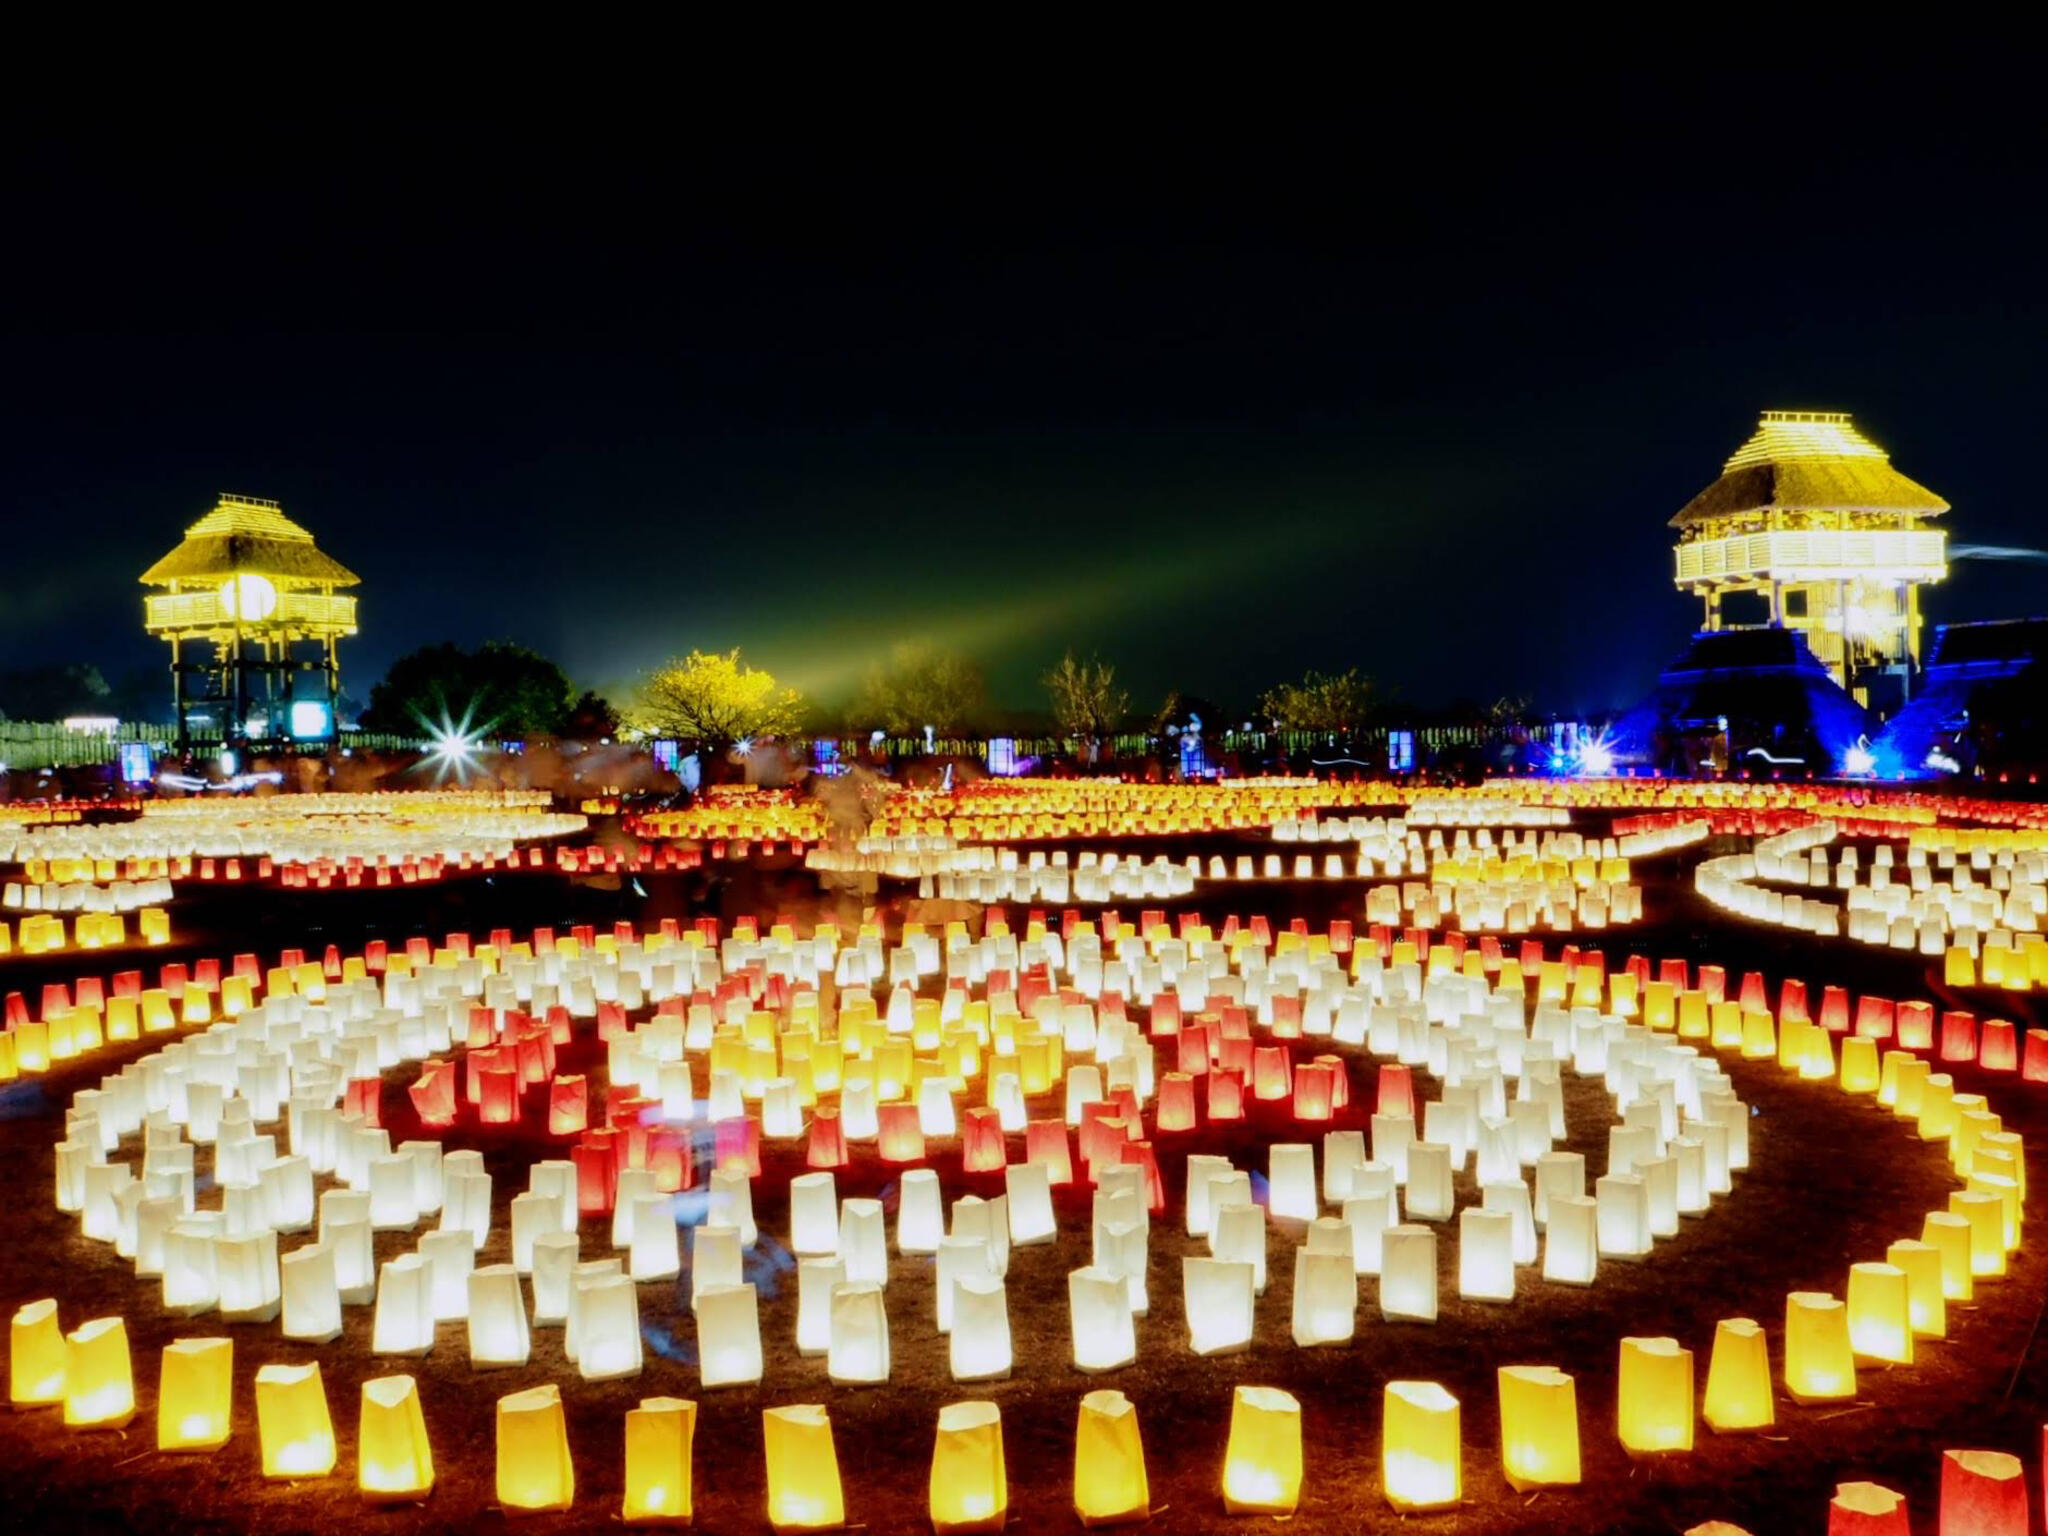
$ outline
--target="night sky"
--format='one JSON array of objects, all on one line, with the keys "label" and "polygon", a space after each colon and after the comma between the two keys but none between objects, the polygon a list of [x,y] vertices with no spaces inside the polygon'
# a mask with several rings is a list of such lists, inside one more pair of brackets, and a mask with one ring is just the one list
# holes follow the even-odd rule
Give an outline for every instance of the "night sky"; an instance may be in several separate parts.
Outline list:
[{"label": "night sky", "polygon": [[[360,699],[396,654],[426,641],[514,638],[559,657],[579,682],[617,690],[667,652],[736,645],[820,697],[843,696],[890,641],[921,636],[977,656],[1001,704],[1038,705],[1037,675],[1069,643],[1119,663],[1141,705],[1176,687],[1243,710],[1274,679],[1357,664],[1415,705],[1520,694],[1557,713],[1627,703],[1683,641],[1698,611],[1671,588],[1668,520],[1773,407],[1849,409],[1903,471],[1949,498],[1954,543],[2048,546],[2037,443],[2048,416],[2048,177],[2037,83],[1923,70],[1836,82],[1779,58],[1684,79],[1620,72],[1591,89],[1550,73],[1458,94],[1380,85],[1316,117],[1271,116],[1220,91],[1103,115],[1052,90],[994,102],[693,105],[625,89],[580,101],[529,91],[420,111],[442,93],[278,91],[259,115],[222,93],[68,113],[17,112],[7,135],[0,469],[9,574],[0,595],[0,665],[92,660],[109,676],[161,659],[141,634],[138,576],[223,489],[275,498],[362,578],[363,635],[343,649],[345,688]],[[2048,611],[2048,563],[1965,561],[1927,603],[1935,621]]]}]

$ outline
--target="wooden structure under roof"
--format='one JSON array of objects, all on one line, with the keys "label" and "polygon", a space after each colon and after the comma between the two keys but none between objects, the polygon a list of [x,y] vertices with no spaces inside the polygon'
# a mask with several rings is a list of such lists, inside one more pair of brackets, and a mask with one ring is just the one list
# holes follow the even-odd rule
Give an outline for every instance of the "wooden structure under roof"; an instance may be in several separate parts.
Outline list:
[{"label": "wooden structure under roof", "polygon": [[[338,640],[356,634],[356,599],[340,590],[360,584],[356,574],[317,547],[310,532],[286,517],[274,500],[222,494],[214,508],[188,529],[182,542],[141,576],[143,586],[160,589],[145,596],[145,629],[168,642],[181,751],[199,743],[233,746],[253,740],[332,740],[339,694]],[[307,729],[316,713],[320,730]]]},{"label": "wooden structure under roof", "polygon": [[1675,583],[1703,600],[1707,632],[1738,626],[1723,609],[1729,595],[1744,594],[1762,603],[1761,622],[1798,630],[1834,679],[1864,704],[1892,708],[1903,702],[1921,658],[1920,585],[1946,577],[1945,535],[1928,521],[1950,510],[1948,502],[1891,467],[1888,455],[1840,412],[1768,411],[1752,437],[1726,462],[1723,474],[1670,520],[1679,531],[1675,555]]}]

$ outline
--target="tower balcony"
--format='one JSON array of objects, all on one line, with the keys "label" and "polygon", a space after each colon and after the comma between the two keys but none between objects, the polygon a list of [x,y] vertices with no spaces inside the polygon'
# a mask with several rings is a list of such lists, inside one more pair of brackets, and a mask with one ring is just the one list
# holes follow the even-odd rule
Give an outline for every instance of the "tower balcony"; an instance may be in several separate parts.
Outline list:
[{"label": "tower balcony", "polygon": [[1675,548],[1675,582],[1682,587],[1763,582],[1797,583],[1854,580],[1904,584],[1940,581],[1946,576],[1945,533],[1926,529],[1862,530],[1812,530],[1769,532],[1692,540]]},{"label": "tower balcony", "polygon": [[[277,592],[273,608],[260,619],[243,620],[242,631],[251,636],[282,631],[311,635],[349,636],[356,632],[356,598],[350,596],[300,590]],[[238,623],[230,604],[219,589],[145,595],[145,629],[152,634],[186,634],[231,633]]]}]

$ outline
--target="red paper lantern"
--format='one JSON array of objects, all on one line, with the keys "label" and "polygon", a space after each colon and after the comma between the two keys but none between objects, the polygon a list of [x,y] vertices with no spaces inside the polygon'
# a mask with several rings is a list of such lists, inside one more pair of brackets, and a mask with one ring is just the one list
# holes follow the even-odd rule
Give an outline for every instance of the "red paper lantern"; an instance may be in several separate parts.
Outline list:
[{"label": "red paper lantern", "polygon": [[1026,1128],[1026,1161],[1046,1166],[1049,1185],[1069,1185],[1073,1180],[1071,1144],[1066,1125],[1062,1119],[1036,1119],[1028,1122]]},{"label": "red paper lantern", "polygon": [[1893,1037],[1894,1011],[1892,1000],[1866,995],[1859,997],[1854,1030],[1857,1036],[1882,1041]]},{"label": "red paper lantern", "polygon": [[2048,1030],[2028,1030],[2025,1037],[2022,1075],[2027,1082],[2048,1082]]},{"label": "red paper lantern", "polygon": [[721,1172],[736,1168],[744,1170],[750,1179],[760,1174],[759,1147],[759,1123],[751,1117],[733,1117],[716,1122],[714,1130],[714,1169]]},{"label": "red paper lantern", "polygon": [[1979,1064],[1988,1071],[2004,1073],[2014,1071],[2018,1065],[2017,1044],[2014,1025],[2008,1020],[1988,1020],[1982,1025],[1978,1055]]},{"label": "red paper lantern", "polygon": [[1278,1046],[1261,1046],[1254,1051],[1253,1076],[1254,1097],[1261,1101],[1274,1101],[1289,1097],[1292,1091],[1292,1069],[1290,1055],[1286,1048]]},{"label": "red paper lantern", "polygon": [[1136,1165],[1144,1170],[1148,1210],[1155,1216],[1162,1214],[1166,1208],[1164,1183],[1152,1143],[1145,1140],[1126,1141],[1121,1148],[1121,1162],[1126,1165]]},{"label": "red paper lantern", "polygon": [[344,1114],[362,1116],[366,1125],[380,1128],[383,1123],[381,1116],[381,1078],[360,1078],[350,1080],[346,1085],[344,1097]]},{"label": "red paper lantern", "polygon": [[1689,969],[1688,962],[1682,958],[1666,958],[1659,962],[1658,976],[1661,981],[1673,987],[1675,991],[1689,990]]},{"label": "red paper lantern", "polygon": [[1781,1023],[1788,1020],[1811,1022],[1806,982],[1798,979],[1787,979],[1781,983],[1778,1015]]},{"label": "red paper lantern", "polygon": [[1176,1065],[1179,1074],[1191,1076],[1206,1075],[1211,1065],[1211,1032],[1205,1024],[1197,1023],[1184,1026],[1179,1033]]},{"label": "red paper lantern", "polygon": [[1294,1073],[1292,1110],[1296,1120],[1311,1122],[1326,1122],[1334,1117],[1334,1070],[1323,1061],[1302,1064]]},{"label": "red paper lantern", "polygon": [[1340,1112],[1349,1106],[1351,1098],[1348,1069],[1341,1057],[1329,1053],[1315,1057],[1316,1064],[1329,1067],[1332,1072],[1332,1105],[1334,1110]]},{"label": "red paper lantern", "polygon": [[570,1149],[571,1160],[576,1168],[579,1212],[584,1217],[602,1216],[611,1213],[616,1197],[617,1169],[611,1147],[580,1144]]},{"label": "red paper lantern", "polygon": [[431,1060],[423,1064],[420,1076],[407,1090],[422,1127],[443,1128],[454,1125],[456,1117],[456,1084],[453,1063],[441,1060]]},{"label": "red paper lantern", "polygon": [[1380,1066],[1378,1073],[1377,1104],[1376,1112],[1383,1115],[1399,1115],[1416,1119],[1412,1072],[1406,1064],[1388,1063]]},{"label": "red paper lantern", "polygon": [[1836,1034],[1846,1033],[1849,1027],[1849,1003],[1846,991],[1839,986],[1826,986],[1823,991],[1819,1023],[1823,1029]]},{"label": "red paper lantern", "polygon": [[1243,1097],[1244,1079],[1233,1071],[1219,1070],[1211,1072],[1207,1079],[1207,1118],[1211,1121],[1232,1121],[1244,1118]]},{"label": "red paper lantern", "polygon": [[1940,1057],[1945,1062],[1970,1062],[1977,1059],[1978,1047],[1976,1021],[1973,1014],[1959,1010],[1945,1010],[1942,1015]]},{"label": "red paper lantern", "polygon": [[878,1110],[878,1153],[882,1161],[892,1163],[908,1163],[920,1161],[925,1157],[925,1142],[917,1106],[905,1103],[893,1103],[880,1106]]},{"label": "red paper lantern", "polygon": [[1931,1004],[1922,1001],[1900,1002],[1895,1013],[1896,1036],[1899,1048],[1916,1051],[1930,1050],[1933,1043],[1933,1010]]},{"label": "red paper lantern", "polygon": [[963,1173],[977,1173],[1001,1171],[1007,1164],[1006,1141],[997,1111],[989,1107],[968,1108],[962,1116],[960,1134]]},{"label": "red paper lantern", "polygon": [[486,1124],[512,1124],[518,1120],[520,1104],[520,1075],[515,1067],[493,1066],[482,1069],[477,1075],[480,1095],[479,1104],[480,1119]]},{"label": "red paper lantern", "polygon": [[1178,993],[1162,992],[1154,997],[1150,1010],[1149,1033],[1155,1038],[1179,1033],[1182,1028],[1182,1014]]},{"label": "red paper lantern", "polygon": [[1950,1450],[1943,1453],[1941,1481],[1939,1530],[1942,1536],[2028,1536],[2028,1502],[2022,1464],[2017,1457],[1992,1451]]},{"label": "red paper lantern", "polygon": [[645,1130],[644,1167],[652,1173],[657,1191],[664,1193],[674,1193],[690,1187],[694,1182],[694,1162],[691,1143],[687,1131],[664,1127]]},{"label": "red paper lantern", "polygon": [[1156,1116],[1156,1129],[1162,1133],[1183,1131],[1195,1128],[1197,1121],[1193,1076],[1184,1071],[1163,1073],[1159,1083]]},{"label": "red paper lantern", "polygon": [[820,1107],[814,1113],[808,1136],[806,1158],[807,1166],[813,1169],[833,1170],[846,1166],[848,1160],[846,1142],[838,1108]]},{"label": "red paper lantern", "polygon": [[1828,1536],[1910,1536],[1906,1501],[1902,1495],[1871,1483],[1858,1482],[1839,1485],[1829,1510]]},{"label": "red paper lantern", "polygon": [[1698,970],[1699,984],[1698,989],[1706,995],[1710,1004],[1726,1000],[1726,971],[1720,965],[1702,964]]},{"label": "red paper lantern", "polygon": [[582,1133],[588,1124],[588,1097],[586,1079],[580,1075],[566,1075],[554,1079],[550,1087],[549,1110],[549,1133],[555,1135],[570,1135]]}]

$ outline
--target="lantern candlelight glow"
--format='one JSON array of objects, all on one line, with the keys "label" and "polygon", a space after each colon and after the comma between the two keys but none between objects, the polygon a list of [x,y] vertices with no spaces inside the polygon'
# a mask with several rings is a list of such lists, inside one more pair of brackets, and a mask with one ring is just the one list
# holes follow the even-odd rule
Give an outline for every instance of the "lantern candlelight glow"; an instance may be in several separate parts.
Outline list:
[{"label": "lantern candlelight glow", "polygon": [[496,1496],[501,1507],[512,1513],[565,1510],[573,1503],[575,1482],[560,1391],[555,1384],[545,1384],[501,1397],[496,1406]]},{"label": "lantern candlelight glow", "polygon": [[1497,1372],[1503,1471],[1510,1486],[1519,1493],[1542,1487],[1576,1485],[1582,1478],[1574,1378],[1552,1366],[1501,1367]]},{"label": "lantern candlelight glow", "polygon": [[319,1365],[315,1362],[302,1365],[270,1364],[258,1368],[255,1379],[255,1396],[263,1477],[278,1480],[324,1477],[332,1473],[337,1459],[335,1437]]},{"label": "lantern candlelight glow", "polygon": [[1775,1413],[1767,1343],[1763,1329],[1751,1319],[1723,1319],[1717,1325],[1701,1414],[1712,1430],[1718,1434],[1751,1432],[1772,1427]]},{"label": "lantern candlelight glow", "polygon": [[625,1415],[625,1490],[621,1517],[628,1523],[688,1524],[693,1518],[693,1444],[697,1405],[692,1401],[667,1397],[645,1398]]},{"label": "lantern candlelight glow", "polygon": [[929,1513],[936,1536],[961,1536],[1002,1531],[1006,1522],[1008,1498],[1007,1481],[999,1408],[994,1403],[977,1401],[946,1405],[940,1411],[929,1481]]},{"label": "lantern candlelight glow", "polygon": [[157,1447],[161,1452],[209,1452],[225,1444],[231,1433],[232,1341],[226,1338],[180,1339],[163,1348],[158,1396]]},{"label": "lantern candlelight glow", "polygon": [[123,1319],[116,1317],[91,1320],[66,1337],[64,1423],[68,1429],[119,1429],[131,1420],[136,1409],[129,1347]]},{"label": "lantern candlelight glow", "polygon": [[1454,1508],[1462,1499],[1462,1446],[1459,1401],[1437,1383],[1414,1381],[1388,1381],[1383,1392],[1382,1488],[1390,1505],[1404,1514]]},{"label": "lantern candlelight glow", "polygon": [[1278,1389],[1240,1385],[1234,1388],[1223,1480],[1224,1504],[1229,1513],[1290,1515],[1297,1507],[1302,1477],[1302,1443],[1299,1402],[1291,1395]]},{"label": "lantern candlelight glow", "polygon": [[769,1522],[777,1536],[792,1536],[796,1533],[836,1530],[845,1524],[844,1499],[829,1415],[824,1407],[813,1404],[798,1404],[763,1411]]},{"label": "lantern candlelight glow", "polygon": [[1136,1410],[1122,1392],[1100,1388],[1085,1395],[1081,1401],[1076,1433],[1074,1472],[1074,1506],[1083,1527],[1092,1528],[1146,1520],[1150,1517],[1149,1482]]},{"label": "lantern candlelight glow", "polygon": [[66,1343],[58,1318],[58,1308],[55,1299],[43,1299],[20,1306],[13,1315],[10,1330],[9,1383],[11,1408],[18,1409],[60,1406],[65,1401]]},{"label": "lantern candlelight glow", "polygon": [[412,1377],[400,1375],[370,1379],[363,1383],[358,1438],[358,1485],[362,1495],[374,1502],[409,1501],[427,1496],[433,1489],[434,1470],[416,1383]]}]

